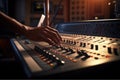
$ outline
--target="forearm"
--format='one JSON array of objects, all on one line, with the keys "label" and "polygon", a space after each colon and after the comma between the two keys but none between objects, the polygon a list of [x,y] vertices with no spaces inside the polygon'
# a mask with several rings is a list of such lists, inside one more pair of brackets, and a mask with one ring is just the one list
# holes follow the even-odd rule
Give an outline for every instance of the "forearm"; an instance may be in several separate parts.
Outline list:
[{"label": "forearm", "polygon": [[16,20],[8,16],[1,12],[0,13],[0,27],[4,28],[5,29],[9,30],[15,33],[22,34],[22,35],[25,34],[25,30],[26,30],[25,26]]}]

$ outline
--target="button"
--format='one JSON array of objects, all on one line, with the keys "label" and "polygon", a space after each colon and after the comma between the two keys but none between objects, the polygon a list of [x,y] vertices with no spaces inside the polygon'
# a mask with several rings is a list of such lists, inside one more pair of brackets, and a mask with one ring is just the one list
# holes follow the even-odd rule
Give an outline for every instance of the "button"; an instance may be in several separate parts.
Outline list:
[{"label": "button", "polygon": [[84,61],[88,59],[89,58],[91,57],[88,55],[80,59]]},{"label": "button", "polygon": [[113,48],[113,50],[114,54],[118,56],[119,54],[118,53],[118,49],[117,48]]},{"label": "button", "polygon": [[65,61],[60,60],[57,56],[56,58],[57,66],[62,65],[66,64],[65,63]]},{"label": "button", "polygon": [[80,47],[82,47],[82,42],[80,42]]},{"label": "button", "polygon": [[91,43],[91,48],[89,49],[93,49],[94,47],[93,43],[92,45]]},{"label": "button", "polygon": [[108,47],[107,49],[109,54],[112,54],[111,47]]},{"label": "button", "polygon": [[77,51],[78,57],[79,57],[83,56],[83,52],[80,50]]},{"label": "button", "polygon": [[78,50],[77,53],[79,55],[74,58],[79,58],[83,56],[84,56],[85,52],[84,54],[84,50]]},{"label": "button", "polygon": [[99,58],[98,57],[94,57],[94,59],[98,60]]},{"label": "button", "polygon": [[95,45],[95,50],[98,50],[98,45]]}]

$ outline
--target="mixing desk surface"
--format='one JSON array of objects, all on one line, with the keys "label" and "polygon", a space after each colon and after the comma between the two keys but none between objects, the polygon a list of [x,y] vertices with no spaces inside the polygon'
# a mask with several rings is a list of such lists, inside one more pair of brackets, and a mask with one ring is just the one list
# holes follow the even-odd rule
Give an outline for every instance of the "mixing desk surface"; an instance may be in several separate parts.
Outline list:
[{"label": "mixing desk surface", "polygon": [[60,33],[61,37],[62,37],[62,41],[61,45],[57,46],[53,46],[48,44],[44,42],[37,42],[31,41],[27,39],[23,39],[19,38],[15,39],[11,39],[11,42],[17,55],[22,63],[24,69],[28,77],[51,78],[88,78],[96,78],[94,77],[103,78],[110,78],[114,75],[116,75],[112,78],[118,77],[116,73],[115,74],[116,70],[119,70],[120,52],[120,38],[109,37],[101,36],[96,36],[80,34],[74,34]]}]

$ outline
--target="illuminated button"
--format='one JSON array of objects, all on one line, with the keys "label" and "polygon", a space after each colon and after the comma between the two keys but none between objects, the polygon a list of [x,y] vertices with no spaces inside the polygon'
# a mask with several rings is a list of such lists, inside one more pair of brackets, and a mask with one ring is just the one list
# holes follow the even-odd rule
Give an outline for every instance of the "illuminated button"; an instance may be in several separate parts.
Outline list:
[{"label": "illuminated button", "polygon": [[49,64],[51,67],[55,67],[56,65],[56,63],[51,63]]},{"label": "illuminated button", "polygon": [[69,60],[73,61],[72,60],[74,59],[70,57],[69,56]]},{"label": "illuminated button", "polygon": [[57,63],[59,65],[64,65],[65,63],[65,61],[58,60]]},{"label": "illuminated button", "polygon": [[39,57],[42,57],[44,55],[39,55]]},{"label": "illuminated button", "polygon": [[65,61],[60,60],[57,56],[56,59],[57,65],[61,65],[65,64]]},{"label": "illuminated button", "polygon": [[39,58],[44,59],[46,58],[43,56]]},{"label": "illuminated button", "polygon": [[65,58],[70,58],[67,56],[65,56]]},{"label": "illuminated button", "polygon": [[51,63],[52,64],[48,64],[52,67],[55,65]]},{"label": "illuminated button", "polygon": [[47,61],[49,59],[46,58],[44,59],[43,60],[43,61]]},{"label": "illuminated button", "polygon": [[107,55],[104,57],[109,58],[112,56]]},{"label": "illuminated button", "polygon": [[69,60],[73,60],[73,58],[69,57]]},{"label": "illuminated button", "polygon": [[51,62],[53,61],[49,60],[45,62],[48,64],[53,63]]}]

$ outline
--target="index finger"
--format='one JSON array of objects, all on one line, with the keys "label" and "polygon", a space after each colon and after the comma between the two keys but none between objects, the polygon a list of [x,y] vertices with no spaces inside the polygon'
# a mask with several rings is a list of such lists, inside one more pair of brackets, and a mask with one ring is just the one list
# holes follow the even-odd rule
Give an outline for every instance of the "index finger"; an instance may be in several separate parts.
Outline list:
[{"label": "index finger", "polygon": [[62,42],[62,39],[58,31],[57,30],[50,27],[45,27],[48,29],[56,33],[56,34],[60,41],[61,40]]}]

